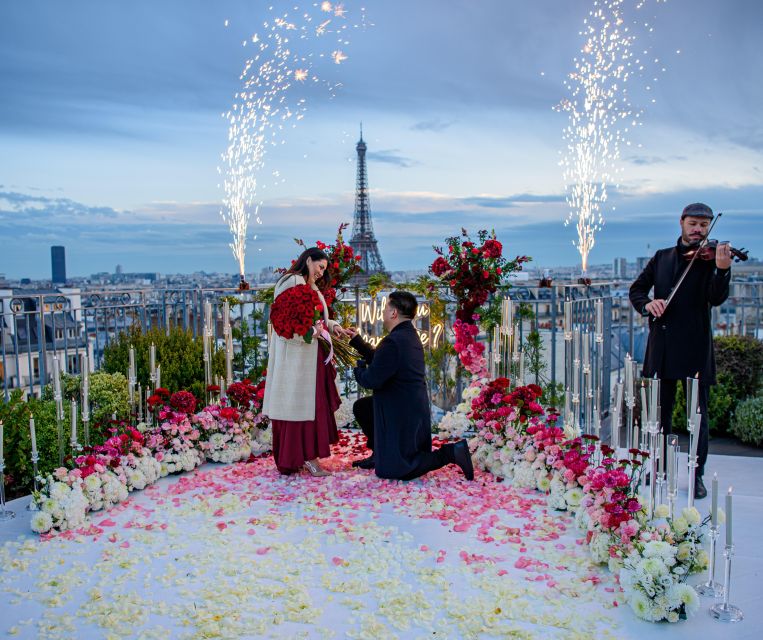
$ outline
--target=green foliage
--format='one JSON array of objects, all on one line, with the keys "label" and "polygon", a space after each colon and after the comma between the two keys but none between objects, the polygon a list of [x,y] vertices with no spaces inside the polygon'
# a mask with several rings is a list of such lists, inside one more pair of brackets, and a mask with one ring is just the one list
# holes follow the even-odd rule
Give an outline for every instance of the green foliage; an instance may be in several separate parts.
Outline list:
[{"label": "green foliage", "polygon": [[714,338],[714,347],[716,363],[718,372],[725,374],[733,389],[736,398],[744,398],[755,395],[761,387],[761,377],[763,373],[763,342],[750,336],[723,336]]},{"label": "green foliage", "polygon": [[[7,403],[0,404],[0,419],[4,424],[4,451],[7,497],[10,499],[30,493],[33,485],[33,468],[31,460],[31,437],[29,427],[30,416],[34,415],[37,447],[40,457],[38,465],[39,472],[43,475],[49,473],[58,466],[58,442],[54,401],[31,398],[24,402],[22,390],[15,390]],[[64,424],[64,441],[69,435]]]},{"label": "green foliage", "polygon": [[365,290],[369,295],[370,297],[374,298],[381,291],[387,289],[392,289],[396,286],[389,276],[386,274],[380,273],[378,274],[373,274],[369,275]]},{"label": "green foliage", "polygon": [[[203,343],[201,337],[194,338],[192,332],[178,327],[172,328],[167,335],[163,330],[155,328],[145,333],[137,326],[128,333],[122,333],[105,348],[102,363],[102,370],[109,373],[127,373],[129,365],[129,346],[134,346],[138,382],[145,388],[150,384],[149,359],[149,350],[152,343],[156,345],[156,361],[161,367],[161,386],[171,391],[186,390],[190,391],[201,401],[205,397],[203,354]],[[213,354],[213,376],[225,375],[225,358],[223,349],[216,349]]]},{"label": "green foliage", "polygon": [[763,395],[749,398],[738,405],[735,412],[730,432],[744,442],[752,444],[759,447],[763,445]]},{"label": "green foliage", "polygon": [[89,399],[92,404],[92,421],[98,423],[107,422],[115,413],[118,419],[129,419],[129,401],[128,382],[126,376],[119,372],[115,373],[110,373],[102,371],[91,374],[90,381]]}]

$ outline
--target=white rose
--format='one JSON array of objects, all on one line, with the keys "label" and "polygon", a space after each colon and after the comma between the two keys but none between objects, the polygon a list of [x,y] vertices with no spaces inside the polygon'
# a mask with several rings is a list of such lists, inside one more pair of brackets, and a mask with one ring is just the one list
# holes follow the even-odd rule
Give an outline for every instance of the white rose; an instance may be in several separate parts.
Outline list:
[{"label": "white rose", "polygon": [[666,518],[669,514],[669,509],[668,505],[663,504],[659,504],[655,509],[654,514],[656,518]]},{"label": "white rose", "polygon": [[689,525],[698,525],[701,521],[701,517],[699,511],[694,507],[685,507],[682,511],[682,517],[686,520]]}]

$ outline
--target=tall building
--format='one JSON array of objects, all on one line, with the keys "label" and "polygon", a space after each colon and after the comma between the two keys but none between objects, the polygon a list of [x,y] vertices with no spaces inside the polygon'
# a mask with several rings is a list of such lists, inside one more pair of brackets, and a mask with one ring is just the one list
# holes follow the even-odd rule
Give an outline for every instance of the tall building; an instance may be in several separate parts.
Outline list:
[{"label": "tall building", "polygon": [[622,257],[614,258],[613,271],[613,275],[614,279],[622,279],[626,278],[627,274],[627,263],[626,258]]},{"label": "tall building", "polygon": [[649,257],[636,257],[636,269],[637,275],[643,271],[650,259]]},{"label": "tall building", "polygon": [[369,275],[386,273],[374,233],[371,217],[368,188],[366,161],[366,153],[367,147],[362,137],[362,127],[361,125],[360,138],[356,146],[358,159],[357,168],[355,206],[351,239],[349,243],[356,255],[362,256],[359,264],[363,270],[353,278],[351,283],[361,285],[367,283]]},{"label": "tall building", "polygon": [[65,246],[51,246],[51,253],[52,277],[52,284],[66,284]]}]

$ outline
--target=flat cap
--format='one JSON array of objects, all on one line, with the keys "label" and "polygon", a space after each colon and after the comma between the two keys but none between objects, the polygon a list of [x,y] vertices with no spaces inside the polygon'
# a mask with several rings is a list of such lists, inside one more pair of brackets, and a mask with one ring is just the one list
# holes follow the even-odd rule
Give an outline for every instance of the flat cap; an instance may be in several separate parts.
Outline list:
[{"label": "flat cap", "polygon": [[681,218],[682,219],[688,216],[702,218],[712,219],[714,216],[712,209],[704,203],[693,203],[686,206],[682,211]]}]

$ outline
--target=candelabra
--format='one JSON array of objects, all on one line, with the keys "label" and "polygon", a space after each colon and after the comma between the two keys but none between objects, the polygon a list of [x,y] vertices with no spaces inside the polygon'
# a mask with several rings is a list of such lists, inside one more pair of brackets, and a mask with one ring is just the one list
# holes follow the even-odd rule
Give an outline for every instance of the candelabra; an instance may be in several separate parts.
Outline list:
[{"label": "candelabra", "polygon": [[0,521],[10,520],[15,517],[15,512],[6,509],[6,503],[4,487],[5,483],[4,474],[4,458],[0,457]]},{"label": "candelabra", "polygon": [[671,435],[668,440],[667,469],[667,490],[669,509],[669,516],[672,520],[675,516],[675,503],[678,491],[678,457],[679,449],[677,436]]},{"label": "candelabra", "polygon": [[572,310],[572,301],[568,300],[564,302],[564,330],[565,352],[565,414],[564,418],[565,426],[568,431],[572,431],[574,421],[572,416],[571,399],[572,390],[570,382],[572,378],[572,349],[573,333]]},{"label": "candelabra", "polygon": [[699,438],[699,431],[700,425],[699,414],[695,414],[694,418],[689,420],[689,429],[690,437],[688,457],[688,506],[691,507],[694,505],[694,493],[696,480],[695,476],[698,465],[697,454],[697,442]]},{"label": "candelabra", "polygon": [[731,561],[734,554],[734,545],[727,544],[724,549],[725,565],[725,577],[723,589],[723,602],[715,604],[710,610],[711,615],[716,619],[727,622],[737,622],[743,620],[743,613],[741,609],[729,603],[731,571]]},{"label": "candelabra", "polygon": [[604,335],[603,331],[604,319],[604,306],[602,298],[595,301],[595,327],[594,340],[596,351],[596,393],[594,405],[593,422],[594,435],[600,437],[601,419],[601,399],[603,376],[603,369],[604,353],[603,349]]},{"label": "candelabra", "polygon": [[700,595],[718,598],[724,596],[724,586],[715,581],[716,551],[717,540],[720,534],[719,527],[717,522],[709,527],[710,541],[709,566],[708,569],[708,580],[704,583],[698,586],[696,590]]},{"label": "candelabra", "polygon": [[610,447],[616,451],[619,447],[620,424],[623,393],[623,382],[617,381],[614,388],[614,398],[613,409],[611,419]]},{"label": "candelabra", "polygon": [[64,456],[64,438],[63,431],[64,409],[62,395],[60,389],[54,396],[56,408],[56,426],[57,434],[58,456],[58,462],[59,466],[63,466]]},{"label": "candelabra", "polygon": [[[35,494],[39,491],[38,475],[39,471],[38,472],[39,453],[36,449],[32,449],[31,459],[33,466],[33,490]],[[32,499],[27,505],[26,510],[31,511],[38,510],[34,499]]]},{"label": "candelabra", "polygon": [[659,431],[657,438],[658,443],[656,452],[658,457],[658,469],[656,478],[657,496],[657,500],[656,504],[663,504],[665,500],[666,481],[665,466],[665,436]]},{"label": "candelabra", "polygon": [[658,469],[657,450],[660,445],[659,438],[660,434],[659,423],[653,420],[648,423],[650,463],[650,473],[651,481],[649,487],[649,506],[648,515],[649,519],[653,518],[656,505],[657,495],[657,481]]}]

